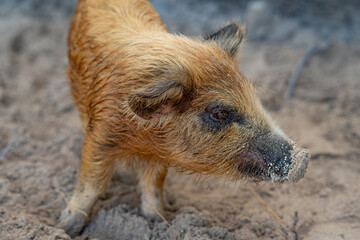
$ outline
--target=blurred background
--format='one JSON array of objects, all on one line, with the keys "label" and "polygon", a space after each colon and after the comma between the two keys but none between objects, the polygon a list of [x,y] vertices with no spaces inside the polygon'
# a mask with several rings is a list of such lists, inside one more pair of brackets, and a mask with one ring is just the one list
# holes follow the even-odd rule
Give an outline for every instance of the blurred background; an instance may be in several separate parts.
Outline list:
[{"label": "blurred background", "polygon": [[[171,33],[179,33],[196,37],[201,37],[233,20],[246,24],[247,43],[239,57],[239,68],[255,85],[264,104],[288,135],[297,141],[300,146],[308,148],[313,156],[305,178],[295,185],[235,183],[220,184],[215,180],[198,181],[194,178],[175,173],[168,177],[165,188],[166,216],[175,229],[186,239],[358,239],[360,234],[360,50],[360,1],[354,0],[274,0],[270,1],[260,0],[196,0],[151,0]],[[66,41],[69,23],[76,5],[76,0],[0,0],[0,239],[18,239],[23,236],[34,239],[71,239],[61,230],[56,228],[58,210],[65,206],[65,198],[69,198],[76,182],[76,173],[80,160],[83,136],[77,112],[72,100],[66,78],[67,46]],[[150,223],[138,213],[139,201],[134,186],[124,183],[120,177],[114,177],[112,184],[96,205],[93,219],[78,239],[92,238],[111,239],[177,239],[171,229],[164,223]],[[279,215],[285,225],[277,221],[248,189],[247,185],[252,186],[259,194]]]}]

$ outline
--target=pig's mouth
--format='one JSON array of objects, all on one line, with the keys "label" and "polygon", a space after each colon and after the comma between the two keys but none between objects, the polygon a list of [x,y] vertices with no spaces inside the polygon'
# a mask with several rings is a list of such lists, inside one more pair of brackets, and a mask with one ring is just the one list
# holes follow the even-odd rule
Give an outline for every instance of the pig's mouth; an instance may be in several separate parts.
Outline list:
[{"label": "pig's mouth", "polygon": [[261,181],[269,179],[270,175],[268,171],[268,168],[266,164],[265,159],[259,152],[255,151],[250,151],[243,154],[241,153],[236,156],[237,168],[239,172],[243,173],[246,177],[246,178],[250,178],[253,181]]},{"label": "pig's mouth", "polygon": [[270,180],[276,182],[281,182],[288,181],[293,183],[297,181],[303,177],[306,171],[310,156],[309,151],[305,149],[301,149],[294,147],[289,151],[280,156],[278,156],[274,159],[271,154],[265,153],[260,149],[253,150],[237,155],[236,160],[238,167],[238,171],[246,175],[246,177],[253,181],[259,181]]}]

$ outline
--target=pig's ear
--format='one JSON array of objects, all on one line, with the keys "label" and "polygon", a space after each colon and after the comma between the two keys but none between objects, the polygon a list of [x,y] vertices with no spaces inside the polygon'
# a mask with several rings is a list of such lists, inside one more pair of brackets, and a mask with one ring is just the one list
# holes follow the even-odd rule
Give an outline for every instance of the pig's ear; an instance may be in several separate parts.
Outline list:
[{"label": "pig's ear", "polygon": [[244,26],[234,22],[229,24],[217,31],[205,37],[205,40],[210,41],[215,41],[230,57],[235,58],[239,49],[241,45],[241,43],[245,42],[245,28]]},{"label": "pig's ear", "polygon": [[184,97],[185,93],[184,88],[181,83],[175,81],[167,80],[168,79],[157,82],[153,85],[140,89],[135,93],[130,96],[129,101],[129,105],[132,111],[142,118],[147,119],[151,119],[158,118],[162,116],[166,115],[174,111],[180,111],[183,105],[182,101]]}]

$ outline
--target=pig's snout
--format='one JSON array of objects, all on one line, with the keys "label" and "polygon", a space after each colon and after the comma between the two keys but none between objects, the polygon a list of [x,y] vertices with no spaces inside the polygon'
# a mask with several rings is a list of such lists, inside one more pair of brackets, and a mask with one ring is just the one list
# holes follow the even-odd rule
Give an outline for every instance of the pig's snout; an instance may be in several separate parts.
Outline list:
[{"label": "pig's snout", "polygon": [[309,151],[304,149],[299,148],[290,140],[274,135],[263,135],[252,142],[248,152],[243,155],[241,163],[238,169],[249,176],[259,180],[270,180],[278,182],[288,181],[294,183],[303,177],[306,171],[310,156]]},{"label": "pig's snout", "polygon": [[308,150],[306,149],[296,149],[293,151],[292,158],[292,163],[291,163],[289,172],[287,177],[288,181],[293,183],[296,182],[302,178],[305,174],[308,163],[310,158],[310,154]]},{"label": "pig's snout", "polygon": [[266,165],[267,165],[269,176],[272,181],[288,181],[292,183],[296,182],[302,178],[305,174],[307,166],[309,161],[310,155],[308,150],[304,149],[297,148],[295,145],[291,146],[287,143],[284,148],[284,144],[279,144],[283,147],[276,148],[278,149],[271,151],[271,154],[266,154],[271,157],[269,157]]}]

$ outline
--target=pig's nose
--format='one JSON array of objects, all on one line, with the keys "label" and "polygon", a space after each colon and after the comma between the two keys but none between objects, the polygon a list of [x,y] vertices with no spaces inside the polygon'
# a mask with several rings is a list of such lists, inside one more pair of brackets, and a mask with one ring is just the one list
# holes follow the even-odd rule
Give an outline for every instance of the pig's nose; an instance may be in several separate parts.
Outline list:
[{"label": "pig's nose", "polygon": [[308,150],[306,149],[295,149],[292,155],[292,161],[288,175],[288,178],[289,182],[295,183],[305,175],[306,169],[310,158],[310,154]]}]

